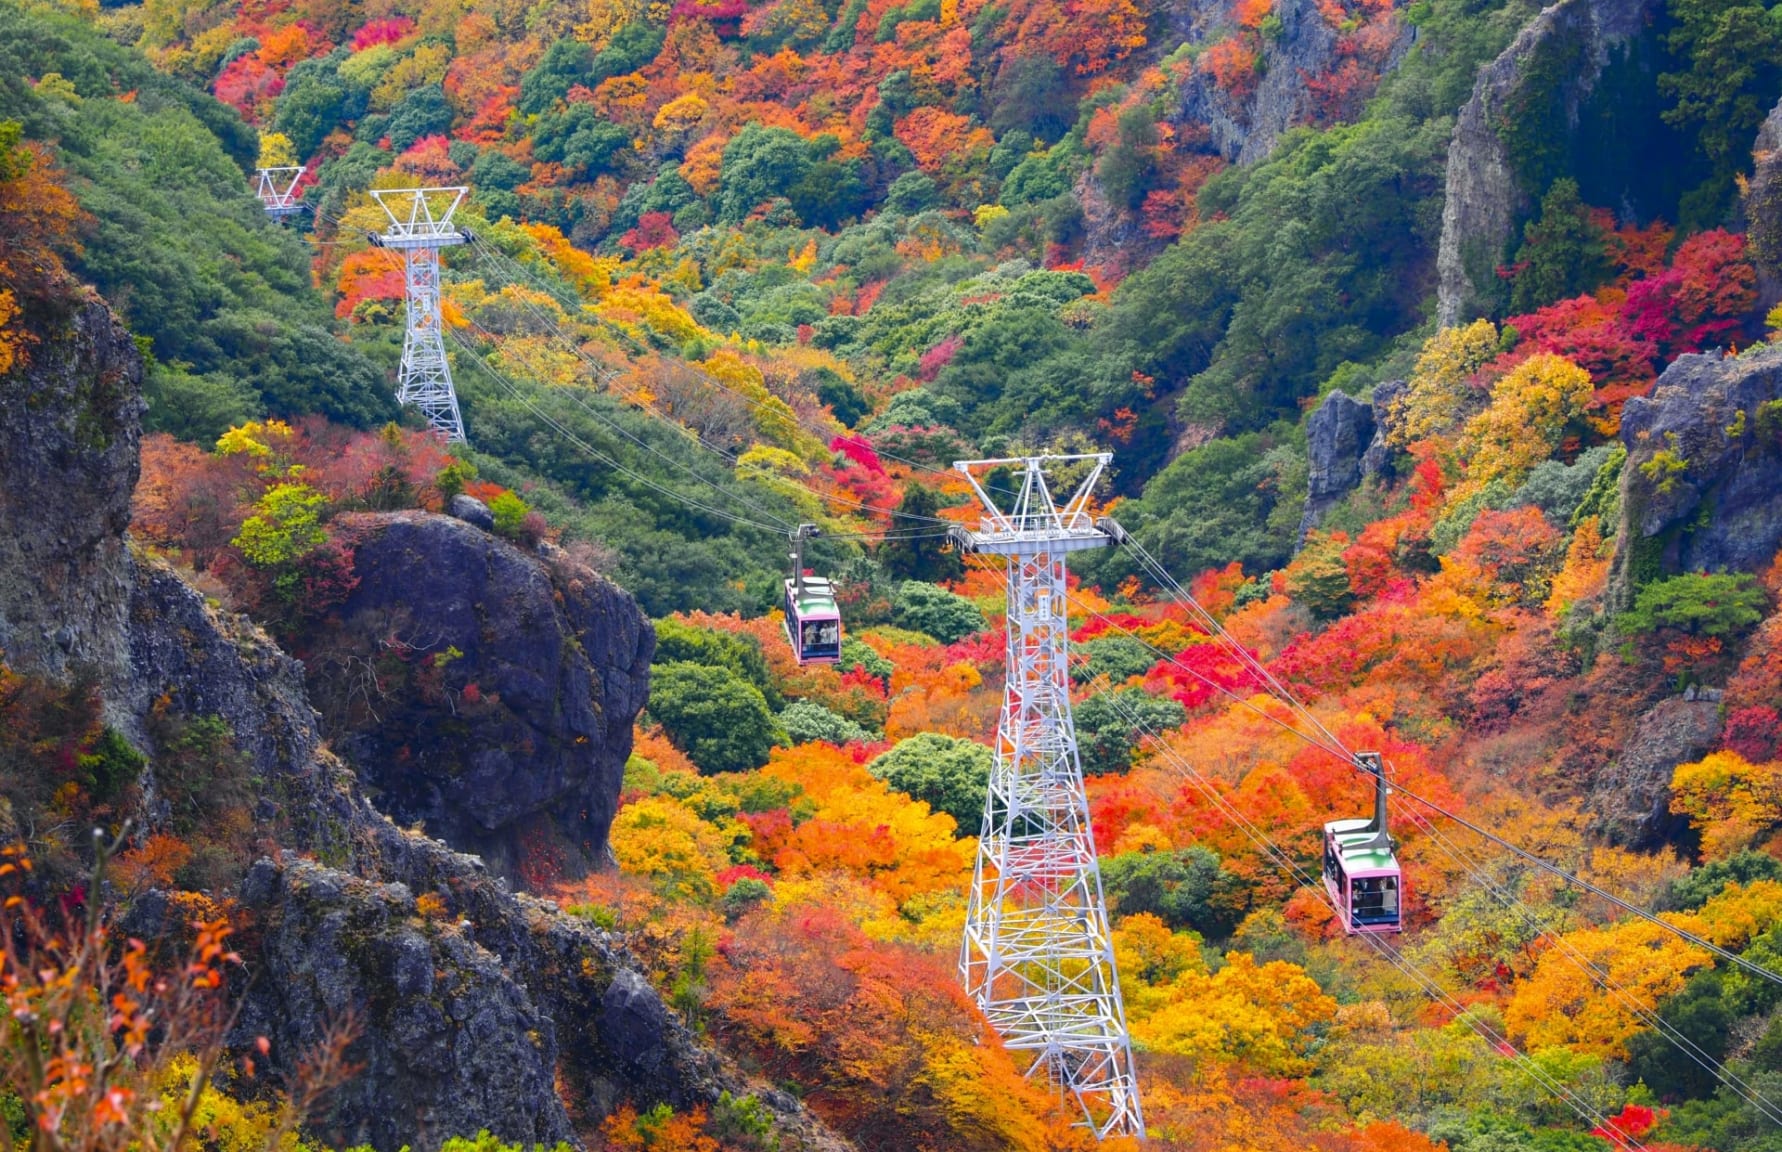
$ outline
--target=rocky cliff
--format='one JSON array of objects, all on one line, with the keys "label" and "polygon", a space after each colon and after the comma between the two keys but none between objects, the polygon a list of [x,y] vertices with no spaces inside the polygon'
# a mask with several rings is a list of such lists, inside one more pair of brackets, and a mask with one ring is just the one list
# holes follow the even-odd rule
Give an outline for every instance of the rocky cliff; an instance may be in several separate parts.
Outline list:
[{"label": "rocky cliff", "polygon": [[76,295],[71,298],[30,302],[43,329],[35,333],[27,362],[6,378],[0,394],[0,472],[0,651],[12,662],[65,676],[77,668],[115,689],[124,681],[129,664],[126,621],[131,593],[124,535],[130,516],[130,496],[138,476],[142,362],[128,334],[96,295]]},{"label": "rocky cliff", "polygon": [[1782,299],[1782,101],[1766,116],[1753,148],[1754,170],[1743,197],[1743,207],[1747,221],[1747,247],[1758,273],[1759,307],[1766,310]]},{"label": "rocky cliff", "polygon": [[1782,546],[1782,348],[1762,346],[1741,357],[1717,353],[1681,356],[1664,371],[1648,397],[1629,398],[1623,410],[1620,435],[1629,455],[1621,474],[1621,521],[1610,587],[1611,605],[1625,608],[1639,586],[1655,578],[1690,571],[1755,570],[1768,563]]},{"label": "rocky cliff", "polygon": [[603,856],[636,717],[646,702],[654,632],[630,595],[550,545],[530,554],[460,520],[418,512],[350,516],[337,525],[339,539],[351,549],[356,587],[329,623],[309,638],[310,681],[330,743],[354,765],[380,808],[403,826],[416,824],[461,850],[479,853],[499,874],[512,879],[584,870]]},{"label": "rocky cliff", "polygon": [[[56,680],[89,675],[99,684],[113,722],[153,755],[155,733],[186,719],[219,723],[229,735],[225,753],[250,782],[248,809],[227,815],[250,826],[265,854],[213,895],[232,897],[243,911],[237,940],[247,965],[235,1038],[271,1038],[270,1076],[282,1076],[336,1021],[351,1020],[357,1036],[347,1056],[360,1069],[315,1124],[331,1142],[368,1143],[380,1152],[435,1148],[445,1138],[486,1129],[506,1141],[545,1142],[575,1137],[565,1096],[576,1101],[578,1119],[595,1122],[621,1100],[689,1106],[732,1094],[759,1093],[776,1115],[783,1148],[846,1149],[784,1094],[750,1083],[698,1040],[658,998],[618,939],[546,902],[513,894],[477,858],[395,825],[373,807],[352,772],[324,745],[299,666],[249,621],[217,609],[161,563],[132,554],[124,535],[136,464],[141,369],[133,342],[100,303],[88,300],[46,329],[27,369],[0,380],[0,604],[10,667]],[[133,901],[125,926],[150,936],[167,928],[175,905],[154,891]],[[151,767],[138,820],[151,831],[160,822]],[[563,608],[575,635],[593,635],[596,620]],[[615,652],[649,653],[636,633],[614,638]],[[634,683],[603,686],[620,703],[642,689]]]},{"label": "rocky cliff", "polygon": [[1580,113],[1617,48],[1645,32],[1659,6],[1656,0],[1563,0],[1542,10],[1497,58],[1480,71],[1471,97],[1458,114],[1447,160],[1443,225],[1438,257],[1438,321],[1446,327],[1491,312],[1496,295],[1496,268],[1503,263],[1517,224],[1546,189],[1523,187],[1508,131],[1512,121],[1544,138],[1536,142],[1540,148],[1564,150],[1571,135],[1602,130],[1602,125],[1581,124]]}]

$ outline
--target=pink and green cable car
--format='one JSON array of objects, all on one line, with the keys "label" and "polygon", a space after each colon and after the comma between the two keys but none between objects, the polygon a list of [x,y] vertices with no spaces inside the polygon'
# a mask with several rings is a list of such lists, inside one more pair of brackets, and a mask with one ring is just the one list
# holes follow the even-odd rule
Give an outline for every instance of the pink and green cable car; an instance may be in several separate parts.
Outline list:
[{"label": "pink and green cable car", "polygon": [[785,628],[794,656],[800,664],[839,662],[841,653],[842,624],[834,590],[831,581],[806,574],[803,563],[803,541],[819,533],[815,525],[803,524],[793,533],[792,574],[784,583]]},{"label": "pink and green cable car", "polygon": [[1401,932],[1405,891],[1403,877],[1387,827],[1387,787],[1382,760],[1377,753],[1357,753],[1357,764],[1375,776],[1375,811],[1371,819],[1347,819],[1325,823],[1323,871],[1327,892],[1348,935]]}]

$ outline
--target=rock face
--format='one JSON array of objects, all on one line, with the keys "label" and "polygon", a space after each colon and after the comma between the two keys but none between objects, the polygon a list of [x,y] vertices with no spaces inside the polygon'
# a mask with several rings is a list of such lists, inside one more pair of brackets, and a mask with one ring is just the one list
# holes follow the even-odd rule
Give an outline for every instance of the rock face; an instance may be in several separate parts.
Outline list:
[{"label": "rock face", "polygon": [[1405,381],[1387,381],[1375,386],[1368,401],[1361,401],[1339,391],[1332,391],[1308,420],[1308,496],[1298,535],[1302,544],[1307,533],[1318,527],[1329,512],[1367,479],[1391,479],[1392,453],[1386,437],[1393,419],[1392,404],[1405,391]]},{"label": "rock face", "polygon": [[[1266,158],[1288,128],[1312,120],[1316,94],[1306,79],[1325,76],[1337,64],[1340,35],[1320,15],[1314,0],[1281,0],[1272,13],[1281,20],[1281,30],[1264,44],[1263,71],[1252,93],[1236,97],[1218,86],[1211,75],[1197,70],[1182,85],[1180,102],[1168,118],[1182,132],[1203,138],[1206,150],[1237,164],[1250,164]],[[1229,5],[1208,0],[1191,0],[1171,7],[1172,34],[1176,40],[1211,45],[1232,31]],[[1384,68],[1393,68],[1410,45],[1414,31],[1407,22],[1387,52]]]},{"label": "rock face", "polygon": [[1715,746],[1721,727],[1719,700],[1672,698],[1659,703],[1642,716],[1618,759],[1596,778],[1587,806],[1598,816],[1599,829],[1612,844],[1637,849],[1653,848],[1669,841],[1687,826],[1687,817],[1678,817],[1669,812],[1670,784],[1676,766],[1699,759]]},{"label": "rock face", "polygon": [[1561,0],[1540,12],[1493,62],[1480,71],[1471,97],[1458,114],[1447,160],[1443,226],[1438,258],[1438,323],[1447,327],[1487,313],[1494,295],[1495,269],[1502,262],[1515,224],[1545,189],[1520,187],[1501,128],[1524,101],[1549,99],[1550,92],[1531,90],[1556,84],[1567,133],[1578,132],[1580,109],[1610,61],[1612,49],[1643,33],[1659,6],[1655,0]]},{"label": "rock face", "polygon": [[417,512],[344,517],[338,535],[352,547],[357,585],[333,624],[314,636],[310,675],[330,742],[356,766],[380,808],[404,826],[420,821],[429,834],[485,857],[498,873],[514,878],[525,871],[522,841],[553,840],[567,850],[560,865],[578,871],[602,859],[636,720],[646,701],[654,632],[630,595],[548,545],[544,557],[522,551],[460,520]]},{"label": "rock face", "polygon": [[124,536],[139,465],[141,361],[128,334],[97,297],[44,303],[52,331],[39,333],[25,366],[6,377],[0,389],[0,650],[8,660],[65,676],[77,668],[115,687],[129,669],[125,621],[131,592]]},{"label": "rock face", "polygon": [[1302,543],[1307,532],[1317,527],[1326,513],[1359,485],[1362,477],[1362,458],[1375,436],[1374,412],[1371,406],[1340,391],[1332,391],[1308,420],[1307,429],[1309,471],[1307,497],[1299,534]]},{"label": "rock face", "polygon": [[1782,546],[1782,349],[1764,347],[1740,358],[1717,353],[1681,356],[1663,372],[1649,397],[1629,398],[1622,411],[1621,436],[1629,455],[1621,473],[1621,522],[1610,587],[1611,604],[1625,608],[1637,587],[1655,578],[1691,571],[1756,570],[1767,564]]},{"label": "rock face", "polygon": [[[92,303],[35,347],[31,373],[0,378],[0,614],[7,631],[6,662],[18,672],[61,680],[93,674],[115,725],[147,746],[148,711],[224,720],[254,780],[254,835],[288,849],[253,865],[230,892],[244,910],[236,942],[247,967],[233,1040],[244,1047],[261,1034],[273,1041],[264,1075],[289,1077],[310,1046],[343,1021],[355,1026],[347,1060],[360,1068],[312,1125],[340,1147],[363,1141],[380,1152],[435,1150],[444,1139],[487,1129],[502,1140],[530,1144],[575,1137],[559,1084],[593,1123],[622,1101],[690,1107],[730,1093],[759,1095],[774,1114],[783,1149],[844,1152],[849,1148],[782,1093],[750,1082],[694,1036],[659,999],[619,940],[550,904],[512,893],[476,858],[397,826],[372,806],[352,772],[323,744],[300,667],[248,620],[217,610],[164,565],[132,556],[123,534],[136,475],[140,366],[132,340],[101,306]],[[572,586],[558,610],[551,584],[541,616],[568,622],[557,671],[603,609],[617,612],[623,595]],[[135,936],[160,936],[182,912],[152,891],[134,900],[123,926]],[[640,633],[621,631],[612,644],[580,656],[590,669],[648,649]],[[640,682],[590,683],[588,713],[641,691]],[[151,802],[136,816],[156,830]],[[70,624],[70,640],[58,640],[51,625]],[[561,682],[551,679],[536,690],[549,698]]]},{"label": "rock face", "polygon": [[1760,308],[1766,310],[1782,298],[1782,101],[1769,114],[1761,127],[1754,146],[1754,171],[1744,197],[1744,208],[1747,219],[1747,247],[1758,273]]}]

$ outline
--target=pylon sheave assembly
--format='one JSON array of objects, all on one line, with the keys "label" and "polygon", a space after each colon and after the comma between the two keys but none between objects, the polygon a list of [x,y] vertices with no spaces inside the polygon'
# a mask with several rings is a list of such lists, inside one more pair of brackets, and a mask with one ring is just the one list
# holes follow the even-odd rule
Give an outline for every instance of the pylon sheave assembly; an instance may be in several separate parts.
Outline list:
[{"label": "pylon sheave assembly", "polygon": [[305,207],[298,199],[296,188],[308,166],[260,168],[256,170],[255,195],[259,199],[268,218],[281,223],[302,213]]},{"label": "pylon sheave assembly", "polygon": [[463,187],[375,190],[371,192],[390,220],[384,232],[369,237],[375,245],[403,253],[406,296],[406,327],[398,383],[397,401],[417,408],[430,425],[453,444],[466,441],[463,424],[443,340],[441,302],[440,249],[468,242],[472,238],[453,223],[453,217],[468,191]]},{"label": "pylon sheave assembly", "polygon": [[[1144,1135],[1142,1114],[1070,704],[1065,558],[1072,552],[1105,546],[1111,539],[1094,526],[1087,504],[1110,456],[1099,454],[958,462],[985,511],[978,530],[954,533],[962,549],[1005,558],[1007,586],[1007,669],[1005,690],[960,959],[963,986],[1031,1077],[1043,1074],[1076,1100],[1096,1136]],[[994,470],[1013,479],[1013,506],[1006,511],[991,497],[982,474]],[[1060,504],[1053,495],[1052,484],[1070,484],[1071,494]]]}]

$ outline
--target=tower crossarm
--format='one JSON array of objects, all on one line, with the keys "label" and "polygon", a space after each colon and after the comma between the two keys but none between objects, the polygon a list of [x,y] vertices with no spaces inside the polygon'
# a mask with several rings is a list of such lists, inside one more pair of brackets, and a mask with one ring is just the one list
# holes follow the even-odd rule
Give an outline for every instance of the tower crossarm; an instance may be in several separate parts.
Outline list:
[{"label": "tower crossarm", "polygon": [[[988,459],[956,462],[954,468],[965,477],[984,512],[978,530],[959,530],[954,536],[970,551],[1005,554],[1042,549],[1069,551],[1104,546],[1109,538],[1097,528],[1088,510],[1095,487],[1112,457],[1105,453]],[[1016,490],[992,492],[985,482],[988,473],[1006,468],[1016,480]],[[1055,497],[1059,484],[1069,485],[1070,495],[1061,502]]]},{"label": "tower crossarm", "polygon": [[380,246],[397,250],[454,246],[467,242],[468,237],[452,220],[468,191],[467,187],[424,188],[372,190],[371,195],[385,212],[388,222],[384,232],[376,238]]},{"label": "tower crossarm", "polygon": [[307,170],[307,166],[277,166],[257,169],[255,179],[255,195],[261,202],[268,216],[276,220],[281,220],[301,212],[305,206],[298,200],[296,189],[297,185]]}]

